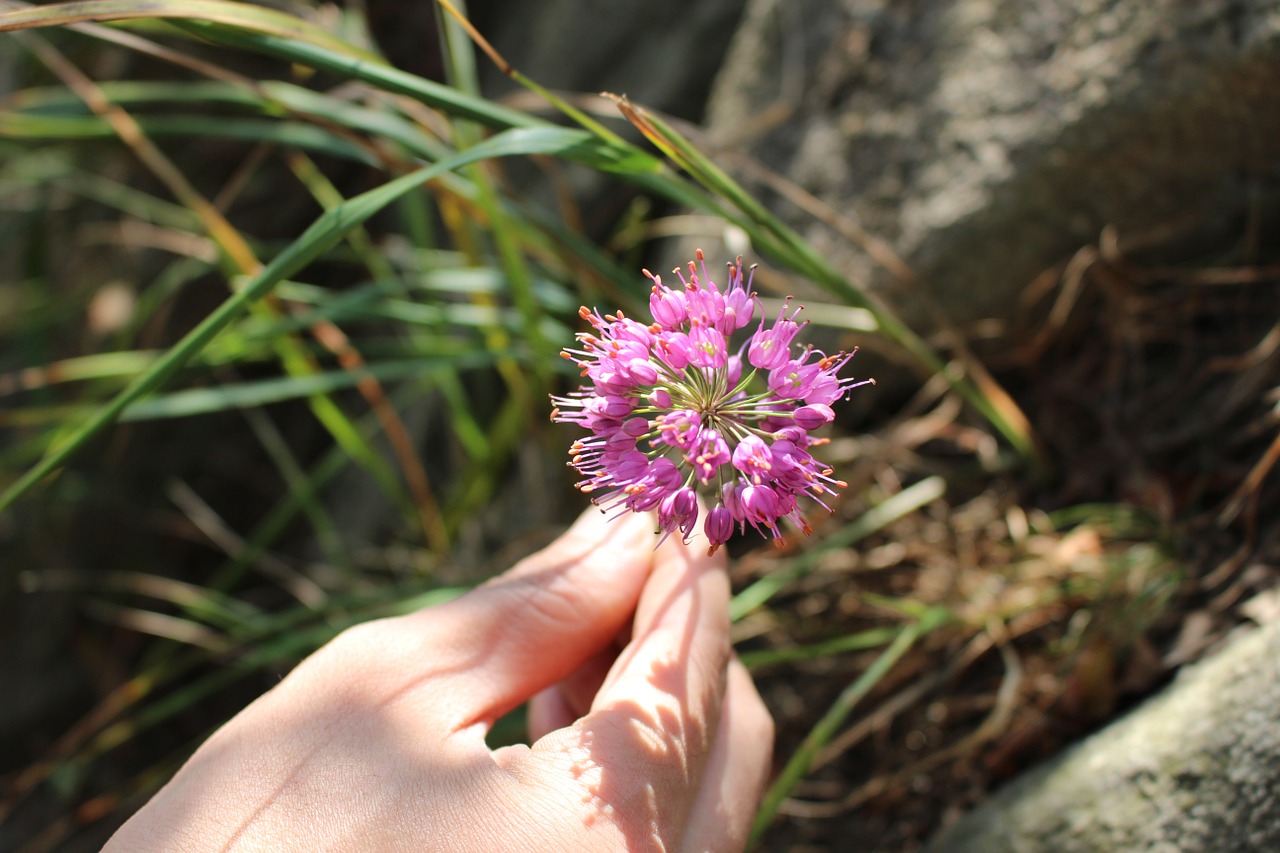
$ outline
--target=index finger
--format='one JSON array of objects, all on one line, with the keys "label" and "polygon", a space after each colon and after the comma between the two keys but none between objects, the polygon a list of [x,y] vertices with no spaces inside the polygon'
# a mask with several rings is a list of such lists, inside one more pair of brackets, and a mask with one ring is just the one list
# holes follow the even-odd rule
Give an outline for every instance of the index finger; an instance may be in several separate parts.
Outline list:
[{"label": "index finger", "polygon": [[658,840],[664,849],[675,849],[675,839],[664,836],[683,831],[714,740],[724,698],[730,654],[728,605],[729,585],[722,555],[713,557],[672,537],[654,554],[654,568],[639,600],[630,644],[623,651],[598,692],[589,713],[569,729],[559,730],[535,745],[534,749],[562,751],[577,755],[576,766],[590,770],[582,780],[596,803],[610,812],[637,849],[646,849]]},{"label": "index finger", "polygon": [[504,574],[456,599],[407,615],[366,624],[353,633],[357,638],[329,653],[330,668],[359,672],[365,695],[378,704],[394,703],[440,730],[452,733],[470,729],[482,734],[493,721],[534,694],[565,678],[598,650],[609,644],[625,627],[634,610],[651,567],[653,533],[649,518],[629,513],[611,522],[593,508],[559,539]]},{"label": "index finger", "polygon": [[[723,552],[708,556],[702,549],[687,545],[672,537],[657,549],[652,573],[640,596],[633,625],[632,639],[604,681],[592,706],[592,713],[650,699],[663,707],[676,700],[686,714],[699,716],[717,709],[722,696],[730,652],[729,585]],[[714,703],[714,710],[702,703]]]}]

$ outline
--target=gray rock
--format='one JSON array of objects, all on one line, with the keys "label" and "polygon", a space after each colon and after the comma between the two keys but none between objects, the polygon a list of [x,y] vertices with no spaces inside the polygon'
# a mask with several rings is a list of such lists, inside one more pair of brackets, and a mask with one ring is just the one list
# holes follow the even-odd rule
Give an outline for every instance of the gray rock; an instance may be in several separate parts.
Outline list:
[{"label": "gray rock", "polygon": [[1224,651],[1183,671],[1173,685],[1120,720],[1020,779],[933,839],[927,853],[1236,853],[1280,850],[1280,622],[1231,641]]},{"label": "gray rock", "polygon": [[[472,0],[473,19],[503,56],[522,72],[542,85],[555,90],[592,93],[607,91],[628,95],[632,100],[691,119],[701,119],[711,82],[720,65],[746,0],[702,0],[696,4],[680,0],[652,0],[642,3],[619,3],[612,0],[541,0],[535,3],[514,3],[495,0]],[[481,69],[488,94],[519,88],[504,80],[486,61]]]},{"label": "gray rock", "polygon": [[[750,154],[894,247],[936,297],[947,317],[962,327],[989,317],[1009,321],[1018,295],[1032,279],[1114,224],[1123,236],[1194,221],[1201,230],[1225,232],[1259,186],[1276,188],[1280,156],[1280,0],[1088,0],[1051,4],[1036,0],[942,0],[906,4],[887,0],[752,0],[712,94],[708,123],[715,139]],[[844,237],[786,204],[772,205],[851,277],[881,292],[915,328],[928,330],[931,322],[896,278]]]}]

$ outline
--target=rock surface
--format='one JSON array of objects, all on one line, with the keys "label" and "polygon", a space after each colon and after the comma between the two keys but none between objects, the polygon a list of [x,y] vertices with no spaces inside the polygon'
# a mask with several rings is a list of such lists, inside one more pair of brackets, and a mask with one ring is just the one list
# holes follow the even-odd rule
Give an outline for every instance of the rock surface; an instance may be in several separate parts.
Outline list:
[{"label": "rock surface", "polygon": [[[1240,213],[1264,190],[1275,193],[1280,152],[1280,0],[1085,0],[1075,3],[1044,3],[1033,0],[947,0],[905,4],[886,0],[751,0],[709,105],[709,130],[726,148],[742,150],[813,194],[853,222],[892,245],[934,295],[951,321],[963,327],[987,318],[1010,320],[1018,296],[1032,279],[1114,225],[1123,237],[1195,222],[1200,233],[1238,234]],[[879,289],[916,328],[929,328],[928,318],[901,290],[899,279],[874,262],[849,239],[787,205],[772,205],[855,280]]]},{"label": "rock surface", "polygon": [[1280,621],[1232,641],[1221,653],[1183,671],[1173,685],[1120,720],[1018,780],[936,837],[927,853],[1097,853],[1104,850],[1131,853],[1239,853],[1280,850]]},{"label": "rock surface", "polygon": [[[628,95],[632,100],[693,120],[701,120],[712,79],[719,68],[746,0],[702,0],[696,4],[678,0],[652,0],[642,3],[619,3],[608,0],[541,0],[535,3],[511,3],[498,0],[473,0],[471,7],[474,22],[510,63],[543,86],[556,90],[591,93],[607,91]],[[482,73],[489,96],[518,89],[482,59]]]}]

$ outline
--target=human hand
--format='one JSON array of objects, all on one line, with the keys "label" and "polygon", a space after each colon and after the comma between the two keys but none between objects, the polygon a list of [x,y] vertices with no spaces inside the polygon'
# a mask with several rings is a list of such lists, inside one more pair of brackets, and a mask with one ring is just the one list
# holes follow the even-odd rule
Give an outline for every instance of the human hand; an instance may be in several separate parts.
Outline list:
[{"label": "human hand", "polygon": [[[405,616],[366,623],[343,632],[212,736],[162,790],[110,840],[107,851],[181,850],[538,851],[729,851],[742,849],[768,769],[774,726],[747,673],[729,650],[728,580],[722,562],[672,537],[655,550],[650,519],[630,514],[608,523],[593,508],[557,541],[492,581],[448,603]],[[530,697],[530,745],[489,749],[483,740],[495,720]]]}]

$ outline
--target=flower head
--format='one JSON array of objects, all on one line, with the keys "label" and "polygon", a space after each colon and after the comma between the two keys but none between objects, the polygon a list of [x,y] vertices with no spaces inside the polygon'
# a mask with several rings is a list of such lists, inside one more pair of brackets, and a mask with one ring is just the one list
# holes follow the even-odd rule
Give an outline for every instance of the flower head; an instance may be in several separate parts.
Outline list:
[{"label": "flower head", "polygon": [[578,346],[561,353],[580,367],[586,384],[565,397],[553,397],[552,421],[577,424],[591,433],[570,446],[571,464],[583,476],[577,487],[607,511],[656,511],[660,533],[690,536],[699,519],[699,493],[711,506],[701,526],[713,553],[733,532],[749,525],[779,541],[782,519],[810,533],[796,498],[806,495],[828,510],[823,498],[845,485],[807,451],[826,442],[810,434],[835,419],[831,404],[866,382],[838,377],[853,353],[824,354],[809,347],[795,352],[791,345],[803,326],[788,303],[770,325],[763,319],[735,353],[729,339],[752,322],[759,303],[739,260],[730,266],[723,290],[709,278],[701,250],[686,271],[676,270],[679,286],[668,286],[649,271],[651,324],[644,325],[618,312],[604,315],[583,306],[579,314],[593,329],[577,334]]}]

